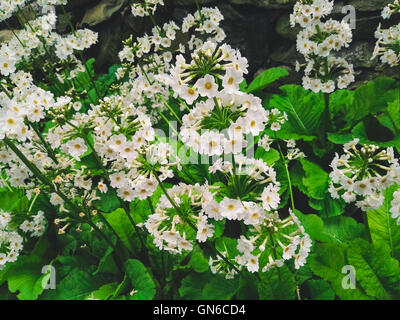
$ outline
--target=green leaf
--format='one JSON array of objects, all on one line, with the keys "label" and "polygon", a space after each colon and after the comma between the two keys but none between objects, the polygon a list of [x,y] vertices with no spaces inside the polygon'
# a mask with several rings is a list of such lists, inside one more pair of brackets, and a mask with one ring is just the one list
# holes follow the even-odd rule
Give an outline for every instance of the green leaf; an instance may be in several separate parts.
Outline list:
[{"label": "green leaf", "polygon": [[93,291],[97,290],[100,286],[99,281],[89,273],[81,269],[75,268],[63,279],[58,283],[57,281],[56,290],[47,290],[45,294],[43,295],[43,299],[50,300],[79,300],[86,299]]},{"label": "green leaf", "polygon": [[274,163],[280,159],[280,157],[279,153],[276,149],[270,148],[270,150],[269,151],[265,151],[265,149],[261,147],[258,147],[255,153],[255,158],[257,159],[261,159],[269,165],[273,165]]},{"label": "green leaf", "polygon": [[42,274],[42,264],[38,263],[33,263],[31,262],[25,263],[22,259],[14,269],[8,275],[8,287],[10,292],[14,293],[19,292],[17,295],[18,299],[23,300],[33,300],[37,299],[39,295],[43,292],[44,288],[47,284],[49,273]]},{"label": "green leaf", "polygon": [[235,295],[239,288],[239,280],[237,276],[233,279],[225,279],[225,277],[221,275],[213,275],[210,280],[210,281],[206,283],[202,292],[204,299],[209,300],[229,300]]},{"label": "green leaf", "polygon": [[302,181],[304,185],[308,191],[307,195],[315,199],[322,200],[326,198],[329,184],[329,176],[326,172],[313,162],[303,159],[300,160],[303,167],[304,173],[305,171],[305,176]]},{"label": "green leaf", "polygon": [[97,290],[93,292],[92,293],[90,297],[93,299],[103,300],[107,300],[112,296],[116,289],[118,285],[118,283],[114,282],[112,283],[106,284],[102,286]]},{"label": "green leaf", "polygon": [[281,78],[289,75],[288,71],[284,68],[274,67],[276,68],[271,68],[263,72],[259,75],[251,82],[246,91],[246,92],[250,93],[261,90],[268,86],[270,84]]},{"label": "green leaf", "polygon": [[380,77],[361,86],[355,90],[354,99],[353,103],[346,116],[346,120],[351,121],[355,121],[359,120],[363,118],[369,114],[374,114],[378,111],[382,110],[386,106],[385,97],[385,93],[390,90],[392,90],[399,87],[399,85],[394,79],[386,77]]},{"label": "green leaf", "polygon": [[396,220],[391,217],[390,208],[390,204],[393,199],[393,194],[399,187],[394,185],[383,192],[385,197],[383,205],[377,210],[372,210],[367,212],[368,223],[370,230],[373,243],[382,242],[386,243],[390,249],[391,255],[397,259],[400,259],[400,227],[397,225]]},{"label": "green leaf", "polygon": [[318,216],[314,214],[303,214],[299,211],[297,210],[296,209],[295,214],[299,219],[306,232],[307,233],[308,233],[313,240],[326,241],[328,238],[326,234],[324,232],[324,223],[322,219]]},{"label": "green leaf", "polygon": [[110,188],[106,193],[100,193],[99,198],[100,196],[100,200],[98,200],[93,203],[96,209],[100,210],[102,212],[110,213],[120,208],[121,204],[119,199],[115,190]]},{"label": "green leaf", "polygon": [[140,243],[135,235],[134,228],[131,223],[126,213],[123,209],[118,209],[113,212],[109,214],[105,214],[105,217],[112,227],[125,247],[131,252],[140,251]]},{"label": "green leaf", "polygon": [[132,300],[152,300],[156,294],[155,285],[152,278],[148,272],[145,266],[138,260],[134,259],[130,259],[125,262],[125,267],[126,273],[132,284],[132,288],[136,293],[129,297],[131,301]]},{"label": "green leaf", "polygon": [[396,100],[388,103],[388,107],[387,110],[390,118],[393,123],[394,127],[399,131],[400,131],[400,90],[396,90],[398,91],[398,96]]},{"label": "green leaf", "polygon": [[0,189],[0,209],[6,211],[10,212],[15,211],[19,213],[26,213],[26,210],[27,212],[29,206],[29,202],[24,193],[22,190],[16,190],[10,191],[7,189]]},{"label": "green leaf", "polygon": [[285,96],[275,95],[271,98],[270,103],[271,106],[277,108],[281,111],[286,112],[289,120],[282,125],[283,130],[306,136],[315,136],[319,134],[320,120],[325,107],[324,100],[322,94],[317,94],[307,91],[303,87],[295,85],[285,85],[279,88],[285,93]]},{"label": "green leaf", "polygon": [[197,245],[195,245],[192,252],[191,253],[191,257],[189,263],[189,264],[193,269],[195,271],[200,273],[203,272],[207,271],[209,268],[208,260],[205,258],[202,249]]},{"label": "green leaf", "polygon": [[356,239],[351,244],[347,252],[349,263],[355,267],[357,279],[367,294],[381,300],[400,299],[400,271],[399,262],[390,256],[390,250],[386,244],[381,242],[376,243],[374,246],[366,241],[361,239]]},{"label": "green leaf", "polygon": [[290,270],[289,270],[285,265],[279,268],[272,268],[267,272],[263,273],[259,273],[261,280],[258,284],[260,299],[265,300],[294,300],[295,298],[296,284],[294,276]]},{"label": "green leaf", "polygon": [[257,285],[258,280],[255,276],[255,275],[249,272],[241,272],[239,280],[239,289],[237,293],[235,298],[239,300],[259,300],[259,297]]},{"label": "green leaf", "polygon": [[314,253],[310,255],[309,260],[310,267],[314,274],[329,282],[331,285],[337,296],[344,300],[361,300],[370,299],[370,297],[363,293],[359,288],[351,289],[344,289],[342,285],[342,281],[345,276],[342,272],[342,268],[348,264],[345,257],[345,247],[335,244],[316,244],[314,248]]},{"label": "green leaf", "polygon": [[210,277],[210,273],[205,272],[203,273],[192,273],[182,279],[180,288],[179,289],[179,293],[180,297],[189,300],[200,300],[204,299],[203,296],[203,291],[204,285],[208,282]]},{"label": "green leaf", "polygon": [[312,300],[333,300],[335,296],[334,290],[330,287],[329,283],[324,280],[320,280],[312,279],[306,282],[307,287],[310,293],[310,296]]},{"label": "green leaf", "polygon": [[112,252],[113,254],[113,248],[109,246],[105,254],[101,259],[98,266],[97,270],[94,273],[94,275],[101,273],[109,273],[114,274],[118,272],[118,269],[113,257]]},{"label": "green leaf", "polygon": [[353,218],[349,217],[341,216],[333,217],[324,220],[324,233],[328,241],[332,243],[341,244],[348,242],[352,240],[363,236],[366,237],[366,231],[364,225],[356,222]]},{"label": "green leaf", "polygon": [[333,199],[331,198],[329,193],[327,193],[325,198],[322,200],[311,199],[309,200],[309,204],[313,209],[318,210],[320,215],[325,218],[334,217],[343,214],[346,204],[343,199]]}]

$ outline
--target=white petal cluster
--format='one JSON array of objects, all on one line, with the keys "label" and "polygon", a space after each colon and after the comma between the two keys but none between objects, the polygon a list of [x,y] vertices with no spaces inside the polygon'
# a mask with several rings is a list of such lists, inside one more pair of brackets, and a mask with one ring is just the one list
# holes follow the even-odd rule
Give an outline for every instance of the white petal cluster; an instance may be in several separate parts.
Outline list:
[{"label": "white petal cluster", "polygon": [[304,88],[317,92],[331,93],[337,88],[342,89],[347,87],[350,83],[354,82],[354,74],[353,65],[348,63],[345,59],[332,54],[348,46],[352,40],[352,32],[349,24],[343,21],[341,22],[331,19],[324,21],[320,20],[331,13],[333,6],[333,1],[323,0],[300,0],[295,5],[293,14],[291,16],[291,23],[292,27],[298,24],[304,29],[297,34],[297,50],[305,57],[305,65],[296,64],[296,70],[299,71],[303,65],[305,75],[303,78],[303,84]]},{"label": "white petal cluster", "polygon": [[277,212],[267,214],[260,224],[255,225],[249,231],[246,236],[243,236],[239,239],[237,248],[240,253],[235,259],[240,266],[244,267],[250,272],[265,272],[274,267],[281,267],[286,260],[294,259],[295,268],[298,269],[306,263],[306,259],[311,249],[312,242],[309,236],[304,230],[298,218],[297,218],[290,209],[288,218],[281,219]]},{"label": "white petal cluster", "polygon": [[336,199],[341,198],[347,203],[355,202],[356,206],[365,211],[377,209],[383,204],[384,198],[382,191],[395,183],[399,184],[400,180],[400,167],[398,159],[394,158],[393,148],[389,148],[383,150],[376,146],[372,145],[364,145],[357,147],[359,140],[355,139],[344,146],[344,154],[340,155],[336,154],[331,164],[333,170],[330,174],[331,182],[329,190],[332,198]]},{"label": "white petal cluster", "polygon": [[397,45],[400,40],[400,24],[392,26],[388,29],[382,29],[380,24],[377,29],[375,33],[375,37],[377,40],[371,60],[377,58],[375,57],[380,57],[380,61],[384,64],[390,65],[391,67],[398,66],[400,61],[400,51]]},{"label": "white petal cluster", "polygon": [[208,216],[197,210],[202,204],[202,198],[210,194],[207,185],[201,186],[199,184],[193,185],[189,185],[182,183],[168,189],[168,195],[173,200],[174,204],[182,210],[184,217],[173,206],[166,195],[162,195],[154,214],[150,215],[144,226],[154,238],[154,244],[161,250],[165,250],[173,254],[179,254],[185,251],[191,251],[196,240],[200,243],[204,242],[214,234],[214,225],[208,221]]},{"label": "white petal cluster", "polygon": [[394,198],[393,199],[391,202],[391,207],[390,211],[393,219],[396,219],[398,225],[400,226],[400,190],[397,190],[393,195]]},{"label": "white petal cluster", "polygon": [[27,219],[20,224],[16,225],[16,222],[13,222],[14,214],[0,210],[0,271],[5,267],[6,263],[11,263],[16,261],[23,248],[23,243],[27,238],[22,236],[18,231],[22,231],[27,236],[29,232],[31,237],[40,237],[44,232],[47,224],[44,216],[44,212],[39,210],[37,214],[27,213]]},{"label": "white petal cluster", "polygon": [[396,13],[400,12],[400,1],[398,0],[394,0],[393,2],[384,7],[384,8],[381,13],[382,18],[385,19],[390,19],[393,14]]},{"label": "white petal cluster", "polygon": [[133,15],[142,17],[152,15],[154,14],[156,10],[158,5],[164,6],[164,1],[162,0],[145,0],[145,1],[132,4],[131,9]]}]

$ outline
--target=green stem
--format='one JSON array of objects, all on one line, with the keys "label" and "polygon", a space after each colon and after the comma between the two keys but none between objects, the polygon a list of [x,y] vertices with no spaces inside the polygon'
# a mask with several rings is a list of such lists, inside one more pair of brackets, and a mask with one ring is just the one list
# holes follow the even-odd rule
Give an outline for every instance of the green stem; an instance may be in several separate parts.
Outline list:
[{"label": "green stem", "polygon": [[165,99],[165,98],[160,95],[162,94],[158,94],[159,98],[163,101],[164,104],[170,111],[180,124],[181,125],[183,124],[181,120],[169,104]]},{"label": "green stem", "polygon": [[44,138],[40,132],[37,127],[34,123],[29,123],[31,127],[32,127],[36,134],[39,138],[46,150],[50,158],[57,164],[59,163],[58,160],[55,155],[54,152],[49,144]]},{"label": "green stem", "polygon": [[7,89],[4,88],[3,84],[0,83],[0,87],[3,92],[5,93],[7,97],[11,100],[12,98],[11,94],[9,93]]},{"label": "green stem", "polygon": [[364,224],[366,229],[369,242],[372,243],[372,239],[369,225],[368,220],[367,213],[364,211],[362,211],[363,221]]},{"label": "green stem", "polygon": [[288,168],[287,162],[284,156],[280,145],[278,141],[277,142],[280,154],[281,157],[284,164],[287,177],[289,190],[290,194],[291,202],[292,209],[294,214],[295,210],[294,199],[292,186],[289,169]]},{"label": "green stem", "polygon": [[123,202],[123,208],[125,213],[134,229],[134,230],[138,237],[141,244],[142,250],[146,254],[147,258],[148,262],[149,260],[147,254],[146,247],[144,242],[140,234],[137,226],[132,217],[130,213],[129,207],[129,203],[127,202]]}]

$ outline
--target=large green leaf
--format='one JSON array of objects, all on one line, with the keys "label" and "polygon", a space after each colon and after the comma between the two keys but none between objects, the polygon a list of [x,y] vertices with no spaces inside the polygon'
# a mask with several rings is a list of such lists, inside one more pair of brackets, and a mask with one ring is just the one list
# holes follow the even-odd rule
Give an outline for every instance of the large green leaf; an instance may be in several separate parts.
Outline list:
[{"label": "large green leaf", "polygon": [[359,120],[363,118],[369,114],[374,114],[378,111],[383,109],[386,107],[385,94],[387,91],[392,90],[399,87],[399,85],[394,79],[386,77],[380,77],[361,86],[355,90],[354,98],[353,103],[347,114],[346,119],[353,121]]},{"label": "large green leaf", "polygon": [[400,298],[400,271],[399,262],[391,257],[389,248],[384,242],[379,242],[373,245],[362,239],[356,239],[351,244],[347,252],[349,263],[355,267],[357,279],[367,294],[381,300],[398,299]]},{"label": "large green leaf", "polygon": [[321,280],[311,279],[306,282],[306,285],[310,293],[310,296],[312,300],[333,300],[335,296],[335,294],[328,282],[324,281],[326,280]]},{"label": "large green leaf", "polygon": [[132,286],[132,290],[135,290],[133,294],[129,298],[132,300],[152,300],[156,293],[155,284],[152,278],[144,265],[138,260],[134,259],[126,260],[125,267],[126,273],[131,282]]},{"label": "large green leaf", "polygon": [[270,103],[271,106],[287,113],[288,117],[288,122],[283,125],[282,129],[302,135],[311,136],[319,135],[320,119],[324,110],[324,100],[321,94],[317,94],[307,91],[303,87],[295,85],[285,85],[279,88],[285,93],[285,96],[275,95],[271,98]]},{"label": "large green leaf", "polygon": [[127,215],[127,214],[124,210],[120,208],[111,213],[105,215],[106,219],[114,230],[123,244],[130,252],[134,252],[140,250],[140,243],[135,233],[134,228],[130,220]]},{"label": "large green leaf", "polygon": [[202,249],[197,245],[195,245],[191,253],[191,259],[190,257],[189,265],[192,267],[194,271],[199,272],[204,272],[208,270],[209,266],[208,261],[204,256]]},{"label": "large green leaf", "polygon": [[324,233],[328,241],[332,243],[341,244],[346,243],[354,239],[361,237],[366,237],[366,233],[365,226],[359,223],[350,217],[339,216],[335,217],[324,219]]},{"label": "large green leaf", "polygon": [[370,230],[372,239],[374,243],[380,242],[381,241],[385,243],[389,246],[391,254],[394,258],[400,259],[400,228],[397,224],[395,219],[391,218],[390,208],[390,204],[393,198],[393,192],[398,189],[398,186],[393,186],[384,191],[385,199],[383,205],[377,210],[372,210],[367,212],[368,223]]},{"label": "large green leaf", "polygon": [[39,295],[43,292],[46,285],[49,277],[49,273],[42,274],[42,264],[37,262],[36,263],[28,262],[21,260],[17,265],[8,275],[8,287],[10,292],[14,293],[18,292],[17,297],[21,300],[33,300],[37,299]]},{"label": "large green leaf", "polygon": [[98,279],[94,277],[89,273],[79,268],[75,268],[63,279],[59,282],[57,282],[56,290],[47,290],[45,294],[43,295],[43,299],[50,300],[79,300],[86,299],[92,292],[96,290],[100,287],[100,283]]},{"label": "large green leaf", "polygon": [[337,296],[344,300],[361,300],[370,299],[370,297],[363,293],[359,287],[352,289],[345,289],[342,285],[342,281],[345,276],[342,272],[342,268],[348,264],[345,255],[345,247],[335,244],[317,244],[314,249],[314,253],[310,255],[309,260],[310,266],[314,274],[329,282],[331,285]]},{"label": "large green leaf", "polygon": [[268,271],[264,273],[260,273],[261,282],[258,283],[258,287],[260,299],[265,300],[295,300],[296,284],[295,279],[293,274],[285,265],[279,268],[273,268]]},{"label": "large green leaf", "polygon": [[327,197],[328,184],[329,180],[329,176],[326,172],[313,162],[301,158],[301,163],[306,176],[302,180],[305,187],[307,188],[309,196],[315,199],[321,200]]},{"label": "large green leaf", "polygon": [[225,277],[221,275],[213,275],[210,279],[204,286],[203,291],[202,289],[203,298],[207,300],[229,300],[235,295],[239,288],[239,280],[237,276],[233,279],[225,279]]},{"label": "large green leaf", "polygon": [[182,279],[180,288],[179,289],[179,293],[180,297],[189,300],[199,300],[203,299],[203,289],[205,285],[210,279],[210,273],[205,272],[203,273],[192,273]]},{"label": "large green leaf", "polygon": [[270,84],[281,78],[289,75],[288,71],[284,68],[276,67],[275,68],[271,68],[263,72],[259,75],[251,82],[246,91],[246,92],[250,93],[261,90],[268,86]]}]

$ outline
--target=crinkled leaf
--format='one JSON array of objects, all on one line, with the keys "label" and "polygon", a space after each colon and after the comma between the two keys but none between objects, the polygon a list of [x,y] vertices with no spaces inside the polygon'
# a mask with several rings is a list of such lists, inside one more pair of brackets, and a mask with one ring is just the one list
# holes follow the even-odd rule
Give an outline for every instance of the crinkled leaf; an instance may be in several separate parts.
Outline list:
[{"label": "crinkled leaf", "polygon": [[288,71],[284,68],[276,67],[275,68],[271,68],[263,72],[259,75],[251,82],[246,91],[246,92],[250,93],[261,90],[268,86],[270,84],[281,78],[289,75]]},{"label": "crinkled leaf", "polygon": [[347,252],[347,256],[350,264],[354,266],[356,271],[356,277],[367,294],[381,300],[400,299],[400,271],[399,262],[391,257],[389,248],[384,242],[379,242],[373,245],[362,239],[356,239],[351,244]]},{"label": "crinkled leaf", "polygon": [[156,293],[155,284],[152,278],[144,265],[138,260],[134,259],[130,259],[125,262],[125,269],[132,286],[132,290],[135,290],[135,293],[128,299],[135,300],[152,300]]}]

